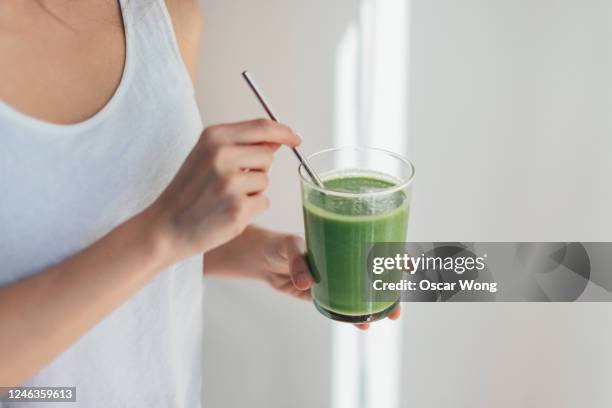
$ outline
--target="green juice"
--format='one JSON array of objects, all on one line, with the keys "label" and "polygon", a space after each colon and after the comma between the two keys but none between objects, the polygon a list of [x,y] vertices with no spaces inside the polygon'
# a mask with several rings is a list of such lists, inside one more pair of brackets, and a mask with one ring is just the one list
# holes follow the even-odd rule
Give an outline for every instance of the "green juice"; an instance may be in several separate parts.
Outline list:
[{"label": "green juice", "polygon": [[[406,240],[407,225],[409,214],[409,200],[404,190],[385,192],[397,185],[395,180],[380,173],[359,172],[354,174],[331,176],[324,179],[324,186],[333,193],[326,194],[313,189],[305,192],[303,204],[306,238],[308,250],[307,257],[311,271],[315,279],[312,294],[316,307],[324,314],[334,319],[355,322],[374,320],[383,317],[393,309],[396,301],[377,301],[367,295],[372,292],[371,278],[367,270],[367,245],[376,242],[402,242]],[[359,195],[334,195],[333,192],[360,193]]]}]

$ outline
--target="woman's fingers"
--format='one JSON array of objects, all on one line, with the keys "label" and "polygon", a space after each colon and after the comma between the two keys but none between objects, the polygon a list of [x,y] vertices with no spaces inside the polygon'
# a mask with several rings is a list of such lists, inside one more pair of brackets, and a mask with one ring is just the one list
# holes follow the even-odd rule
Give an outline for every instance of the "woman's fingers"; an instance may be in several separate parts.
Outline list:
[{"label": "woman's fingers", "polygon": [[264,170],[268,170],[270,167],[274,158],[274,150],[265,144],[259,145],[235,145],[230,148],[235,151],[233,163],[228,163],[230,170],[234,171],[243,169]]},{"label": "woman's fingers", "polygon": [[273,151],[275,152],[276,151],[280,148],[281,145],[277,143],[264,143],[264,145],[268,147]]},{"label": "woman's fingers", "polygon": [[397,320],[400,316],[401,308],[399,304],[398,304],[396,308],[392,311],[388,318],[392,320]]},{"label": "woman's fingers", "polygon": [[[400,313],[401,309],[400,305],[398,304],[394,310],[392,311],[388,317],[391,320],[396,320],[400,317]],[[355,324],[356,327],[362,330],[367,330],[371,324],[367,323],[358,323],[360,324]]]},{"label": "woman's fingers", "polygon": [[300,145],[302,141],[300,137],[287,126],[267,119],[256,119],[256,120],[234,123],[230,125],[219,125],[213,126],[207,129],[208,135],[206,135],[217,143],[226,144],[234,143],[241,144],[273,143],[286,145],[292,147]]},{"label": "woman's fingers", "polygon": [[307,290],[313,285],[314,281],[309,271],[307,263],[305,260],[303,254],[298,256],[294,257],[290,264],[290,273],[291,279],[295,287],[300,290]]},{"label": "woman's fingers", "polygon": [[291,281],[297,290],[306,290],[310,288],[314,282],[309,270],[305,257],[305,245],[304,240],[300,237],[291,235],[284,238],[282,251],[289,263],[289,269]]},{"label": "woman's fingers", "polygon": [[267,171],[271,166],[274,156],[274,150],[264,144],[256,145],[231,145],[216,146],[211,155],[211,160],[218,174],[226,175],[235,173],[245,169],[258,170],[262,170]]},{"label": "woman's fingers", "polygon": [[248,218],[251,219],[255,218],[258,215],[262,213],[269,208],[270,203],[268,197],[262,194],[257,194],[246,197],[246,210],[248,213]]},{"label": "woman's fingers", "polygon": [[263,192],[267,187],[269,182],[268,180],[268,176],[265,172],[259,171],[245,171],[233,176],[233,180],[229,183],[234,183],[231,187],[235,193],[251,195]]},{"label": "woman's fingers", "polygon": [[310,290],[303,290],[296,288],[291,280],[288,275],[284,274],[276,273],[271,273],[266,275],[266,279],[271,286],[276,289],[280,291],[291,295],[304,300],[312,300]]}]

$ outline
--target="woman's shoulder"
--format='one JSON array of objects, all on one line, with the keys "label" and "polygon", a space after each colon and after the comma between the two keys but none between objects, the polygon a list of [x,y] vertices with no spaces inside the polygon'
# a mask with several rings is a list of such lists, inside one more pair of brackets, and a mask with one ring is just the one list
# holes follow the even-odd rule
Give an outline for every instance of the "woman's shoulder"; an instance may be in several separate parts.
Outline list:
[{"label": "woman's shoulder", "polygon": [[164,0],[171,15],[174,21],[175,17],[177,23],[179,23],[194,27],[200,25],[202,21],[202,14],[200,5],[198,0]]},{"label": "woman's shoulder", "polygon": [[203,15],[198,0],[164,0],[172,20],[176,38],[184,61],[189,71],[193,81],[195,82],[195,75],[198,56],[199,45],[203,22]]}]

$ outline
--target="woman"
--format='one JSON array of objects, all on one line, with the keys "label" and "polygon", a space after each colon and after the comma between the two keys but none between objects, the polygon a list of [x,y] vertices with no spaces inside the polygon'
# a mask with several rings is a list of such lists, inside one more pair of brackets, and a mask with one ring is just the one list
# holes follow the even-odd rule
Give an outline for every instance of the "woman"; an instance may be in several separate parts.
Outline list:
[{"label": "woman", "polygon": [[201,19],[196,0],[82,0],[0,1],[0,184],[4,196],[0,202],[0,386],[76,386],[79,405],[90,407],[195,407],[200,403],[203,253],[206,260],[206,275],[239,276],[265,280],[277,289],[307,300],[312,280],[302,255],[302,239],[249,225],[269,204],[263,193],[274,152],[280,145],[297,146],[301,140],[286,126],[263,120],[213,126],[203,130],[193,93]]}]

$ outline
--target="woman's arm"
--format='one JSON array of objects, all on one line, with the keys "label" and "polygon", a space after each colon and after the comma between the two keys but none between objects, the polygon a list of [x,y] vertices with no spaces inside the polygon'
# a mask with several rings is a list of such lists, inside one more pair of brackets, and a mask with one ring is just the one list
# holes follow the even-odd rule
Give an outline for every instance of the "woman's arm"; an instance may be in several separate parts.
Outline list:
[{"label": "woman's arm", "polygon": [[262,193],[267,186],[267,172],[271,164],[275,148],[280,144],[295,146],[302,141],[287,127],[268,120],[256,120],[240,123],[214,126],[206,129],[168,187],[150,207],[118,227],[100,240],[81,252],[48,269],[14,284],[0,288],[0,386],[16,386],[34,374],[66,349],[86,332],[133,295],[165,267],[185,258],[214,249],[241,234],[254,217],[267,208],[268,200]]},{"label": "woman's arm", "polygon": [[0,386],[16,386],[24,381],[62,352],[108,314],[132,296],[167,265],[170,258],[164,252],[163,242],[159,240],[143,213],[118,227],[93,245],[75,256],[43,272],[8,286],[0,288],[0,362]]}]

